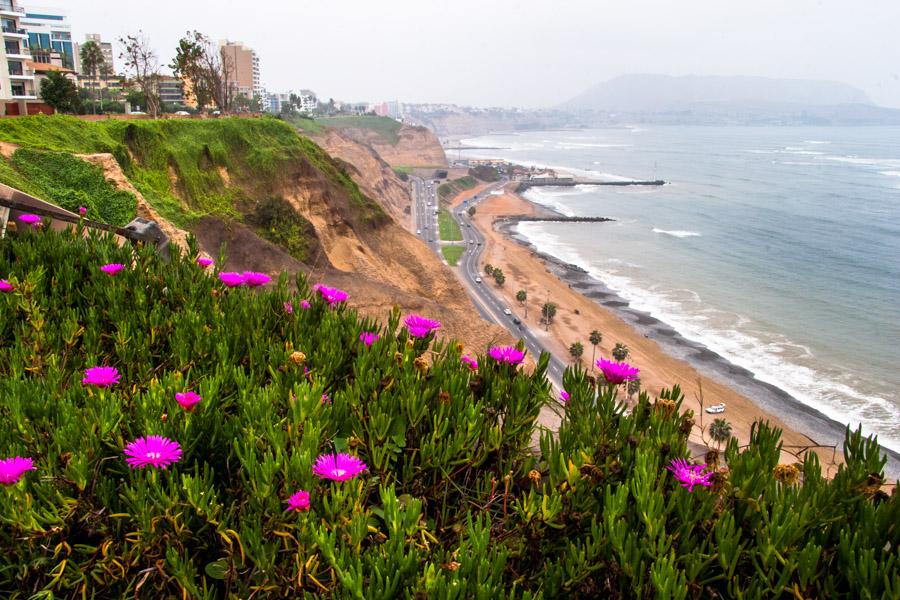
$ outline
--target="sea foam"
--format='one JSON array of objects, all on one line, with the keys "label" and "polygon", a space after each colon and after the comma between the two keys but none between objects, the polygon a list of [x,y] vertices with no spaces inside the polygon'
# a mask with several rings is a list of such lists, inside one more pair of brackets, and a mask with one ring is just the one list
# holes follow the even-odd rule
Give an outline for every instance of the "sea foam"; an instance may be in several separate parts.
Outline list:
[{"label": "sea foam", "polygon": [[701,236],[701,233],[692,231],[684,230],[666,230],[654,227],[652,230],[655,233],[667,235],[679,238],[697,237]]}]

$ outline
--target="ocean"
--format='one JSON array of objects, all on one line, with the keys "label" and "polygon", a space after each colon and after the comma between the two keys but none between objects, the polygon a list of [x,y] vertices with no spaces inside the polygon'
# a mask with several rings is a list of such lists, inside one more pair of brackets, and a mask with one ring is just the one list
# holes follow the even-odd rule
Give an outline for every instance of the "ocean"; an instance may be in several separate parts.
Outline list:
[{"label": "ocean", "polygon": [[462,140],[462,144],[500,149],[448,151],[449,158],[490,157],[555,168],[593,179],[662,179],[670,183],[659,188],[615,187],[536,188],[526,192],[526,198],[567,215],[612,217],[613,223],[520,223],[517,231],[540,250],[583,268],[637,308],[665,322],[686,338],[697,342],[840,423],[861,424],[865,433],[878,435],[881,445],[900,451],[900,128],[722,127],[643,127],[497,134]]}]

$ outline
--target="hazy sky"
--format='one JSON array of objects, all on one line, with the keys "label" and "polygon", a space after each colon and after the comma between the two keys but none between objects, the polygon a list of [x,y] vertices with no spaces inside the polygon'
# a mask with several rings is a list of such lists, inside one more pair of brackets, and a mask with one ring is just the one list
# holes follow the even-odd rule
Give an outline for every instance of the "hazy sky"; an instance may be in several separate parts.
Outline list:
[{"label": "hazy sky", "polygon": [[[876,103],[900,108],[900,0],[545,0],[377,0],[254,0],[239,2],[216,0],[161,0],[111,3],[94,0],[57,0],[56,5],[66,7],[78,42],[88,33],[101,33],[106,40],[141,28],[154,44],[165,66],[171,59],[176,42],[187,29],[198,29],[215,39],[226,38],[244,41],[259,53],[264,87],[273,92],[309,87],[325,98],[371,101],[393,99],[414,102],[446,102],[482,106],[548,106],[561,102],[598,82],[626,73],[741,75],[840,80],[863,89]],[[35,4],[53,6],[52,0],[36,0]]]}]

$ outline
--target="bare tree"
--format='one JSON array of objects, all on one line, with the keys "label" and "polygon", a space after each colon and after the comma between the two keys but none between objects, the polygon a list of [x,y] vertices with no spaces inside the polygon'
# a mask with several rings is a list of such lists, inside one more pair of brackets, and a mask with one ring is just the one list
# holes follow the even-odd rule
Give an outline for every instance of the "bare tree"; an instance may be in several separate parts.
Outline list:
[{"label": "bare tree", "polygon": [[231,110],[235,94],[234,77],[235,70],[234,59],[225,52],[224,48],[217,48],[209,38],[197,31],[188,31],[179,42],[174,59],[171,66],[176,76],[189,80],[198,105],[202,106],[211,101],[223,113]]},{"label": "bare tree", "polygon": [[158,58],[155,52],[151,47],[149,41],[141,30],[135,35],[128,35],[118,41],[123,47],[120,57],[124,63],[124,69],[129,78],[131,84],[139,89],[144,95],[147,106],[147,110],[153,118],[158,117],[160,106],[160,100],[158,94],[159,66]]}]

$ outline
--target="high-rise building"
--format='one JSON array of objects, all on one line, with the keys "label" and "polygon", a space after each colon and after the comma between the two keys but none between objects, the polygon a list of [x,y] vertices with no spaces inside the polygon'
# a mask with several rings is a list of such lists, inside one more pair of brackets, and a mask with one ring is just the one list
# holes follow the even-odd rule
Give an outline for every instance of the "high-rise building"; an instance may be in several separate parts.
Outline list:
[{"label": "high-rise building", "polygon": [[248,98],[261,98],[263,90],[261,85],[259,60],[254,50],[246,46],[241,42],[234,42],[226,40],[219,43],[219,47],[223,56],[223,60],[227,61],[228,65],[232,70],[231,78],[232,82],[231,86],[234,93],[244,95]]},{"label": "high-rise building", "polygon": [[[85,38],[86,42],[91,41],[95,42],[100,47],[104,60],[104,64],[107,66],[110,73],[115,73],[114,56],[112,44],[109,42],[103,42],[101,38],[100,34],[86,34]],[[76,56],[79,52],[79,48],[76,44]]]},{"label": "high-rise building", "polygon": [[42,57],[54,51],[61,55],[64,67],[78,71],[78,59],[72,39],[71,25],[68,20],[67,12],[62,9],[29,5],[20,24],[28,32],[28,45],[36,62],[45,62]]},{"label": "high-rise building", "polygon": [[2,26],[3,45],[0,49],[0,115],[22,115],[37,112],[45,112],[38,101],[31,53],[29,53],[27,32],[22,28],[21,21],[25,16],[25,10],[14,0],[0,0],[0,22]]}]

